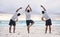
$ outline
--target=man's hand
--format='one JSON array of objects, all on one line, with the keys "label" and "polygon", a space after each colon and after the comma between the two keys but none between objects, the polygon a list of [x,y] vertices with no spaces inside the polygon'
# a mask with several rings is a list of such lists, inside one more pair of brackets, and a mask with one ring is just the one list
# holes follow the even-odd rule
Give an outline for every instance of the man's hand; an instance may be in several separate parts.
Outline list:
[{"label": "man's hand", "polygon": [[45,20],[42,16],[41,20],[42,18],[42,21],[46,21]]},{"label": "man's hand", "polygon": [[42,4],[41,7],[43,7]]},{"label": "man's hand", "polygon": [[18,19],[15,21],[18,22]]}]

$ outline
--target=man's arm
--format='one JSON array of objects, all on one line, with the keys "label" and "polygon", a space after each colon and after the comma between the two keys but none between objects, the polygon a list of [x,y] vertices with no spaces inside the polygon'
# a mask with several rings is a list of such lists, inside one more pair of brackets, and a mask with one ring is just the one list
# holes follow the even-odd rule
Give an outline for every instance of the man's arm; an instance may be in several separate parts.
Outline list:
[{"label": "man's arm", "polygon": [[16,12],[17,12],[21,9],[23,8],[21,7],[17,9]]},{"label": "man's arm", "polygon": [[43,22],[43,17],[41,19]]},{"label": "man's arm", "polygon": [[32,11],[31,7],[28,5],[28,6],[30,9],[30,11]]},{"label": "man's arm", "polygon": [[45,11],[47,10],[41,5],[41,6],[44,10]]},{"label": "man's arm", "polygon": [[31,11],[32,11],[31,6],[30,8],[29,4],[25,10],[26,11],[29,6],[30,10]]},{"label": "man's arm", "polygon": [[29,6],[30,5],[28,5],[25,10],[26,11]]},{"label": "man's arm", "polygon": [[32,11],[31,7],[29,7],[30,9],[30,11]]},{"label": "man's arm", "polygon": [[43,21],[45,21],[43,16],[41,19]]},{"label": "man's arm", "polygon": [[18,18],[17,17],[16,22],[18,22]]}]

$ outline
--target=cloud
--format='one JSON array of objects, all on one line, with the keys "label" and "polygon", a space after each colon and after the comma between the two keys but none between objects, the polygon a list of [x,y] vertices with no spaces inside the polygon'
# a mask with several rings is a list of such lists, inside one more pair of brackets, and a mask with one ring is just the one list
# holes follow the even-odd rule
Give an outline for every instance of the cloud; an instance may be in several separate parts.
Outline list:
[{"label": "cloud", "polygon": [[28,4],[30,4],[31,7],[33,11],[32,13],[40,14],[39,13],[41,14],[41,7],[40,6],[41,4],[45,6],[44,7],[48,10],[46,11],[50,14],[57,15],[55,14],[53,13],[57,13],[58,14],[60,11],[60,0],[0,0],[0,11],[3,11],[1,12],[0,13],[4,12],[2,13],[14,13],[15,12],[17,8],[22,7],[23,7],[23,11],[25,9]]}]

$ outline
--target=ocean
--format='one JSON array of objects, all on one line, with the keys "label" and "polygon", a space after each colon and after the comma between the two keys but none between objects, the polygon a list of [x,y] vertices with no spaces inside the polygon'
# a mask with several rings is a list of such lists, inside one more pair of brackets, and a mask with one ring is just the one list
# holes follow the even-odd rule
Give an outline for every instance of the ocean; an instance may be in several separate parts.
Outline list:
[{"label": "ocean", "polygon": [[[45,22],[43,21],[37,20],[39,21],[33,21],[35,22],[33,26],[45,26]],[[16,25],[17,27],[22,26],[26,26],[26,21],[25,20],[21,20],[17,22]],[[7,26],[9,26],[9,21],[4,20],[6,21],[2,20],[0,20],[0,27],[4,26],[2,27]],[[52,26],[55,26],[60,27],[60,20],[52,20]]]}]

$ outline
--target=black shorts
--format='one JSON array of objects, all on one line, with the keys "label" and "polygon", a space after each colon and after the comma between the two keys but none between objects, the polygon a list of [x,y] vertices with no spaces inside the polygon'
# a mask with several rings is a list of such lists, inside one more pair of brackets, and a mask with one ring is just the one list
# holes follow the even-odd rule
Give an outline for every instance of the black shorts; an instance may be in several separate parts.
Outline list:
[{"label": "black shorts", "polygon": [[28,25],[29,27],[30,23],[34,23],[34,21],[32,20],[26,20],[27,27]]},{"label": "black shorts", "polygon": [[51,19],[47,19],[49,20],[46,20],[46,27],[48,25],[52,25]]},{"label": "black shorts", "polygon": [[13,26],[11,25],[15,26],[16,24],[16,22],[11,19],[9,23],[10,26]]}]

